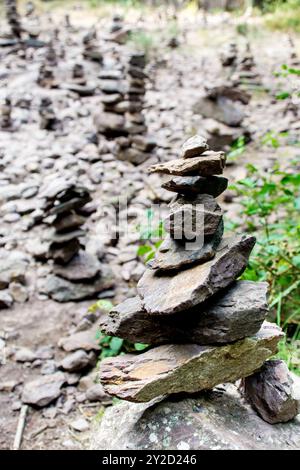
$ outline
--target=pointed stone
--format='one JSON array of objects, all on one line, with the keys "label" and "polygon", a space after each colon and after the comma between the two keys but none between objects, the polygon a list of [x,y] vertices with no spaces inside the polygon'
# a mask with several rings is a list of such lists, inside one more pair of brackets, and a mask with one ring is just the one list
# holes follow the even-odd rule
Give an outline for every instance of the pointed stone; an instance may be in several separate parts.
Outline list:
[{"label": "pointed stone", "polygon": [[101,320],[100,327],[101,331],[108,335],[122,338],[134,343],[139,342],[154,345],[169,343],[194,343],[203,345],[210,344],[226,344],[256,334],[259,330],[268,313],[267,298],[268,284],[263,282],[237,281],[229,288],[228,292],[214,296],[212,300],[199,305],[190,310],[166,317],[151,316],[143,309],[141,300],[138,296],[127,300],[115,307]]},{"label": "pointed stone", "polygon": [[284,423],[294,419],[300,411],[300,397],[295,397],[293,389],[293,381],[287,366],[283,360],[270,360],[264,364],[260,371],[244,379],[243,384],[246,398],[259,415],[267,422],[271,424]]},{"label": "pointed stone", "polygon": [[156,253],[155,258],[151,260],[148,264],[150,268],[158,272],[163,271],[167,271],[180,270],[180,269],[193,264],[198,264],[206,262],[213,258],[220,243],[223,235],[224,226],[222,219],[214,235],[206,238],[203,242],[196,241],[191,245],[195,247],[191,249],[187,249],[187,243],[174,240],[171,236],[167,236]]},{"label": "pointed stone", "polygon": [[180,159],[172,160],[168,162],[154,165],[149,168],[149,173],[156,173],[154,172],[170,174],[178,176],[189,175],[195,175],[208,176],[222,174],[224,169],[226,160],[224,152],[206,152],[200,156],[202,157],[189,158],[187,159]]},{"label": "pointed stone", "polygon": [[129,354],[103,360],[100,365],[100,380],[106,392],[121,399],[137,402],[146,402],[158,397],[182,392],[191,393],[212,389],[216,385],[226,382],[232,382],[249,375],[262,366],[265,360],[276,353],[278,343],[283,336],[282,332],[276,325],[265,322],[260,330],[256,335],[231,344],[220,346],[204,346],[193,344],[159,346],[141,354],[135,355]]},{"label": "pointed stone", "polygon": [[181,151],[181,158],[186,158],[197,157],[199,156],[209,149],[206,139],[199,135],[195,135],[186,141],[183,145]]},{"label": "pointed stone", "polygon": [[[222,219],[222,211],[220,207],[212,196],[205,194],[194,197],[184,197],[178,196],[170,205],[171,211],[169,215],[165,220],[164,225],[167,232],[176,240],[192,240],[196,237],[202,237],[213,236],[216,232],[219,225]],[[187,250],[192,249],[187,247]]]},{"label": "pointed stone", "polygon": [[240,276],[247,266],[249,256],[254,246],[256,240],[254,236],[241,235],[233,237],[224,238],[218,248],[215,257],[210,261],[204,264],[197,265],[189,269],[184,270],[174,275],[159,275],[148,268],[138,283],[138,292],[142,299],[145,310],[149,313],[155,315],[166,315],[189,309],[199,304],[229,285]]},{"label": "pointed stone", "polygon": [[166,190],[189,196],[199,194],[208,194],[214,197],[217,197],[227,189],[228,184],[228,180],[224,177],[211,176],[209,177],[195,176],[187,177],[175,177],[166,182],[162,184],[162,188],[166,189]]}]

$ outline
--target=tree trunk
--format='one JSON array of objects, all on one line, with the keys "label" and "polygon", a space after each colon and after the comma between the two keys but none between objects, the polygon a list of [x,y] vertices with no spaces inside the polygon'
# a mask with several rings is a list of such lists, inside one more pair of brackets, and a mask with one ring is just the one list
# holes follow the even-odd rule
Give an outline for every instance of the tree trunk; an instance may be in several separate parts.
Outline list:
[{"label": "tree trunk", "polygon": [[10,24],[11,31],[14,36],[18,38],[21,38],[21,34],[22,30],[20,19],[17,8],[17,0],[5,0],[6,15],[9,26]]}]

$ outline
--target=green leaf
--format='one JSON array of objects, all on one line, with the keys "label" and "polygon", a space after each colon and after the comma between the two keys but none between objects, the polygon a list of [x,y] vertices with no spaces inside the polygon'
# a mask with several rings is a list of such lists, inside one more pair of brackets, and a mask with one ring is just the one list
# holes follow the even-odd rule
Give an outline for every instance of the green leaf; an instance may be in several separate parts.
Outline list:
[{"label": "green leaf", "polygon": [[136,343],[134,344],[135,350],[140,351],[142,351],[146,349],[147,347],[148,349],[148,345],[146,344],[140,343]]},{"label": "green leaf", "polygon": [[149,245],[142,245],[138,248],[137,252],[137,256],[143,256],[148,253],[152,251],[152,247]]}]

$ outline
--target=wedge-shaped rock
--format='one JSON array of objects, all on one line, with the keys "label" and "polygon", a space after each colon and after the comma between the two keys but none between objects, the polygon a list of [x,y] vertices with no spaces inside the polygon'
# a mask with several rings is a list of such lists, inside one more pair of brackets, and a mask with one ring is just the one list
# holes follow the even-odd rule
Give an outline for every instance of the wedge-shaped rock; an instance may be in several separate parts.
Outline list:
[{"label": "wedge-shaped rock", "polygon": [[220,207],[212,196],[205,194],[201,194],[194,197],[183,197],[179,196],[170,204],[171,210],[169,216],[165,219],[164,224],[166,231],[170,233],[175,240],[192,240],[196,237],[205,237],[214,235],[222,219],[222,211]]},{"label": "wedge-shaped rock", "polygon": [[251,376],[247,377],[244,381],[244,387],[245,395],[250,404],[265,421],[272,424],[287,422],[295,418],[300,411],[300,398],[294,395],[292,376],[291,378],[287,365],[282,360],[270,360],[265,363],[260,371]]},{"label": "wedge-shaped rock", "polygon": [[148,266],[157,271],[165,271],[178,270],[184,267],[194,264],[198,264],[206,262],[213,258],[220,243],[222,238],[224,227],[223,220],[221,220],[217,229],[214,235],[205,239],[206,240],[195,241],[192,245],[188,245],[191,249],[187,249],[187,243],[175,240],[168,235],[165,239],[156,253],[155,258],[148,263]]},{"label": "wedge-shaped rock", "polygon": [[186,158],[197,157],[199,156],[209,149],[206,139],[199,135],[195,135],[186,141],[183,145],[181,151],[181,158]]},{"label": "wedge-shaped rock", "polygon": [[110,336],[115,336],[134,342],[141,342],[153,345],[169,343],[221,344],[235,341],[257,333],[266,317],[268,311],[267,302],[267,283],[247,281],[237,281],[229,289],[227,293],[218,294],[211,300],[188,311],[165,317],[152,317],[143,309],[141,300],[138,296],[124,301],[116,307],[112,309],[110,313],[103,318],[100,324],[100,329]]},{"label": "wedge-shaped rock", "polygon": [[149,269],[143,275],[138,284],[138,293],[142,297],[145,310],[149,313],[155,315],[166,315],[189,309],[200,303],[205,301],[220,290],[226,287],[239,277],[245,269],[247,265],[250,253],[255,243],[255,237],[251,236],[242,235],[223,239],[217,250],[215,257],[210,261],[182,271],[174,275],[161,275]]},{"label": "wedge-shaped rock", "polygon": [[168,181],[162,184],[162,188],[166,189],[166,190],[189,196],[199,194],[208,194],[214,197],[217,197],[225,191],[228,185],[228,180],[224,177],[212,176],[208,177],[196,176],[190,176],[192,177],[185,176],[187,177],[176,177],[172,178]]},{"label": "wedge-shaped rock", "polygon": [[149,173],[156,173],[154,172],[170,174],[179,176],[188,175],[195,175],[208,176],[222,174],[224,169],[226,160],[224,152],[209,152],[211,151],[203,153],[200,157],[185,159],[178,159],[168,162],[154,165],[149,168]]},{"label": "wedge-shaped rock", "polygon": [[264,362],[277,351],[277,345],[283,334],[277,326],[266,322],[255,336],[249,337],[240,341],[222,346],[202,346],[194,344],[174,345],[165,345],[157,347],[139,355],[128,354],[114,358],[110,358],[101,362],[100,369],[100,380],[106,392],[121,399],[138,402],[146,402],[160,396],[183,392],[192,393],[210,389],[221,383],[230,382],[246,377],[261,367]]}]

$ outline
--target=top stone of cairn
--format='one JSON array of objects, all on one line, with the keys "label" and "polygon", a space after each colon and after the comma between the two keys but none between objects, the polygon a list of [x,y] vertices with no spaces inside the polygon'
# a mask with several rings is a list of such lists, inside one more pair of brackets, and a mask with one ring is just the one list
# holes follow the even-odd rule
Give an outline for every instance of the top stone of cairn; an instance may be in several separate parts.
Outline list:
[{"label": "top stone of cairn", "polygon": [[203,154],[205,151],[209,150],[209,146],[206,141],[203,137],[199,135],[195,135],[187,140],[183,145],[181,151],[181,158],[186,158],[197,157]]}]

